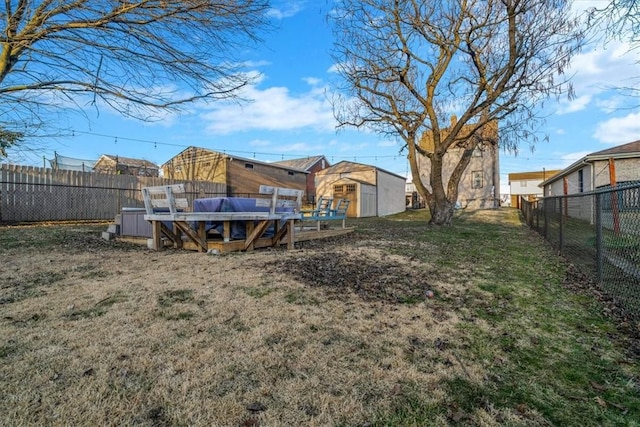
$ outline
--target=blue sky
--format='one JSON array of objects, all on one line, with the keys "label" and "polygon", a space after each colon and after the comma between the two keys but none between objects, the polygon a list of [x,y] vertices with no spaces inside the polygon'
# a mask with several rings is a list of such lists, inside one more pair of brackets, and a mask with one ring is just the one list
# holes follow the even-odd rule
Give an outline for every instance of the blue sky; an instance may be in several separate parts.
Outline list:
[{"label": "blue sky", "polygon": [[[408,164],[398,142],[365,132],[350,130],[336,132],[333,116],[326,94],[330,80],[335,78],[330,57],[331,33],[325,18],[331,2],[320,0],[273,0],[272,16],[277,29],[265,36],[263,44],[245,53],[248,72],[257,74],[256,84],[247,88],[243,95],[253,101],[242,105],[218,102],[207,105],[194,105],[183,115],[168,115],[158,122],[146,123],[120,117],[107,108],[87,109],[86,116],[73,116],[68,124],[73,130],[73,136],[43,141],[41,152],[11,152],[9,160],[16,163],[42,165],[42,157],[51,158],[55,151],[64,156],[95,160],[102,154],[142,158],[161,164],[189,146],[193,145],[264,161],[271,161],[324,154],[331,163],[347,160],[370,164],[403,176],[408,174]],[[640,100],[618,95],[611,87],[635,85],[640,74],[639,55],[622,42],[587,46],[575,59],[571,71],[577,98],[572,101],[546,102],[544,114],[549,116],[542,131],[548,136],[548,142],[539,142],[532,153],[527,142],[522,143],[517,156],[500,151],[501,192],[508,192],[508,173],[563,168],[589,153],[640,139],[640,109],[635,108]],[[606,1],[583,1],[575,1],[576,12],[594,5],[604,5]]]}]

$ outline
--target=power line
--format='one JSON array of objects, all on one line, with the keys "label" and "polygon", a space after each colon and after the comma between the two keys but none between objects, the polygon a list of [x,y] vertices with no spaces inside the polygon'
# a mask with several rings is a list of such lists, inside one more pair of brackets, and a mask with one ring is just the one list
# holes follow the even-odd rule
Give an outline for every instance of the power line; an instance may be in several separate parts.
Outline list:
[{"label": "power line", "polygon": [[[153,140],[149,140],[96,133],[92,132],[72,130],[74,137],[76,133],[86,135],[114,139],[116,144],[120,141],[125,141],[148,144],[156,146],[160,145],[165,146],[176,147],[184,149],[192,145],[163,142]],[[219,149],[214,147],[209,149],[227,154],[233,153],[251,156],[255,159],[255,155],[278,157],[285,161],[285,157],[293,159],[297,158],[314,157],[318,154],[310,155],[297,155],[280,153],[253,151],[239,150]],[[397,155],[369,155],[347,156],[325,156],[345,160],[354,159],[355,162],[358,159],[375,159],[384,158],[403,159],[405,156],[399,154]]]}]

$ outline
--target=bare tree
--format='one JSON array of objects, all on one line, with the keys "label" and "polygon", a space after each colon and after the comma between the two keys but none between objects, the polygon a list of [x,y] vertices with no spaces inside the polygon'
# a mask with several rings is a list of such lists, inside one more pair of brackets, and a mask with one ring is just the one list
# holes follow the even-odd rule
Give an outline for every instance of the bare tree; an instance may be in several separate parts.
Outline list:
[{"label": "bare tree", "polygon": [[[331,14],[335,38],[334,58],[344,84],[340,89],[346,96],[336,100],[334,107],[340,126],[368,127],[382,134],[400,140],[408,155],[413,181],[430,209],[432,224],[447,225],[451,223],[458,194],[458,185],[474,150],[480,146],[497,142],[487,138],[486,128],[500,124],[500,147],[515,151],[523,139],[533,143],[539,123],[538,103],[551,95],[558,95],[570,89],[565,79],[557,80],[584,39],[576,21],[569,17],[568,2],[561,0],[342,0],[340,9]],[[446,172],[445,155],[454,149],[460,153],[450,170]],[[427,180],[421,179],[420,158],[425,159],[429,171]],[[449,125],[449,117],[455,113],[459,119]],[[420,144],[426,137],[430,144]]]},{"label": "bare tree", "polygon": [[268,0],[144,0],[136,1],[114,0],[5,0],[0,8],[0,126],[27,136],[42,132],[52,114],[83,110],[87,106],[108,106],[125,115],[144,120],[157,119],[163,112],[179,110],[183,104],[197,100],[204,101],[237,97],[238,90],[252,80],[243,70],[238,54],[252,43],[260,41],[259,32],[267,27]]},{"label": "bare tree", "polygon": [[[640,49],[640,1],[636,0],[612,0],[603,3],[601,7],[593,7],[588,10],[588,21],[589,27],[595,38],[605,44],[613,40],[618,40],[628,43],[631,50]],[[627,84],[618,86],[612,88],[622,95],[628,96],[632,103],[624,108],[639,108],[638,98],[640,98],[640,76],[635,76]]]},{"label": "bare tree", "polygon": [[621,39],[632,43],[633,47],[637,47],[640,42],[640,1],[636,0],[611,0],[607,3],[603,3],[602,7],[593,7],[588,10],[589,16],[589,22],[594,29],[601,32],[607,38]]},{"label": "bare tree", "polygon": [[24,137],[22,133],[11,131],[5,130],[0,127],[0,158],[8,156],[6,150],[10,147],[15,145],[19,143],[22,139]]}]

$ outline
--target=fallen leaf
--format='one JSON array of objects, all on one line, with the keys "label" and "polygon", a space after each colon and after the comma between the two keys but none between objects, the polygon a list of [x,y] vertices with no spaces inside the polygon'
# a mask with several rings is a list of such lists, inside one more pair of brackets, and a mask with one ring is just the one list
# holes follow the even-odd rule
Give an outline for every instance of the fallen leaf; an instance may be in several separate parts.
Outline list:
[{"label": "fallen leaf", "polygon": [[242,427],[259,427],[260,425],[259,420],[255,418],[248,418],[244,420],[243,420],[241,424]]},{"label": "fallen leaf", "polygon": [[402,387],[400,384],[396,384],[392,389],[392,395],[398,395],[402,394]]},{"label": "fallen leaf", "polygon": [[253,412],[261,412],[266,410],[267,409],[266,406],[259,402],[254,402],[248,405],[247,405],[246,409]]},{"label": "fallen leaf", "polygon": [[467,418],[467,414],[463,411],[461,410],[459,410],[452,414],[450,418],[455,422],[459,422],[462,420]]}]

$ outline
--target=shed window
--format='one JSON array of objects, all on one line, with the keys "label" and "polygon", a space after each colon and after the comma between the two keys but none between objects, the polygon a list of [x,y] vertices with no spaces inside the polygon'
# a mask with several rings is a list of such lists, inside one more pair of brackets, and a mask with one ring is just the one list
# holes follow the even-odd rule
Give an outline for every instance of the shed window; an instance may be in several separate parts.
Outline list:
[{"label": "shed window", "polygon": [[334,185],[334,193],[342,193],[344,190],[343,185]]},{"label": "shed window", "polygon": [[481,171],[473,171],[472,174],[472,188],[474,189],[478,189],[483,187],[483,172]]},{"label": "shed window", "polygon": [[347,184],[346,187],[346,192],[355,192],[356,190],[356,184]]},{"label": "shed window", "polygon": [[254,165],[250,163],[245,163],[245,168],[249,169],[253,169],[254,167]]}]

